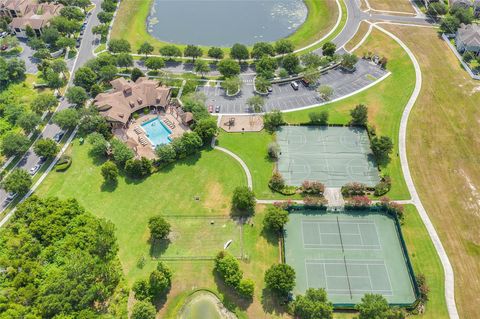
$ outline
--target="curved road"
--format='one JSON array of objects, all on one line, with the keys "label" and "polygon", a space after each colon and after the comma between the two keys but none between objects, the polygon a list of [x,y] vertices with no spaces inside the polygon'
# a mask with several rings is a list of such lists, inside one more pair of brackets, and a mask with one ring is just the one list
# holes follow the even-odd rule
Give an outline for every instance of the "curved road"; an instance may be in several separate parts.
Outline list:
[{"label": "curved road", "polygon": [[[455,319],[459,318],[454,299],[454,279],[453,270],[438,235],[423,206],[416,190],[409,170],[405,140],[409,115],[419,94],[421,87],[421,70],[413,54],[404,43],[392,34],[381,28],[376,26],[395,40],[405,49],[414,64],[416,73],[416,84],[415,89],[403,113],[400,129],[400,142],[399,149],[402,167],[406,181],[414,203],[418,210],[441,259],[445,274],[445,295],[450,318]],[[383,22],[428,25],[433,22],[421,15],[413,16],[403,16],[388,14],[365,12],[360,9],[360,0],[345,0],[348,15],[346,23],[343,29],[332,41],[341,49],[354,36],[362,20],[368,20],[374,22]],[[70,70],[72,74],[87,61],[93,57],[93,48],[94,36],[91,29],[98,24],[97,14],[100,10],[101,0],[91,1],[96,5],[89,19],[77,57],[71,66]],[[17,167],[28,171],[39,162],[39,158],[31,149],[23,156]],[[51,138],[61,131],[59,127],[49,122],[42,132],[41,137]],[[0,211],[4,210],[8,205],[5,191],[0,189]],[[233,153],[225,149],[217,148],[221,151],[228,153],[240,162],[245,171],[249,173],[248,169],[241,159]],[[185,72],[184,67],[190,67],[186,65],[173,65],[167,66],[173,71],[181,69],[181,72]],[[34,186],[29,194],[34,191],[53,166],[53,163]],[[71,107],[64,99],[58,107],[56,111]],[[0,227],[6,223],[12,214],[8,214],[0,223]],[[248,186],[252,187],[251,175],[247,174]],[[72,86],[73,75],[67,85]],[[69,138],[68,143],[74,137],[75,131]],[[321,50],[315,50],[316,53],[321,54]],[[65,150],[67,145],[62,149]]]}]

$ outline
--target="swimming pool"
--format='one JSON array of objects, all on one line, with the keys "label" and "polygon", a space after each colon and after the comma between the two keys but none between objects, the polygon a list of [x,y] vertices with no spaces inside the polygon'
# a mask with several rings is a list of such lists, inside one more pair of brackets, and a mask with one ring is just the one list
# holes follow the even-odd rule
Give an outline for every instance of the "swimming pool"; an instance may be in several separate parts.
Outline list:
[{"label": "swimming pool", "polygon": [[140,125],[145,131],[147,136],[150,141],[155,147],[162,144],[167,144],[171,142],[171,138],[169,136],[173,132],[158,118],[154,118]]}]

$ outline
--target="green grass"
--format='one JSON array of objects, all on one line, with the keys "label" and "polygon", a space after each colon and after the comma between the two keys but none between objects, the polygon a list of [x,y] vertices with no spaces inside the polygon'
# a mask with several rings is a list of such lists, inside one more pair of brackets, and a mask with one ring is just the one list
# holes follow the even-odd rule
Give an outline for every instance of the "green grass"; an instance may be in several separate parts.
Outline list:
[{"label": "green grass", "polygon": [[279,193],[274,192],[267,186],[274,169],[274,162],[269,159],[267,153],[268,145],[274,141],[274,135],[268,133],[264,131],[247,133],[228,133],[222,130],[218,138],[218,145],[228,149],[238,155],[247,165],[253,177],[253,187],[256,197],[260,199],[264,199],[287,198]]},{"label": "green grass", "polygon": [[402,226],[402,230],[412,264],[416,275],[421,274],[425,275],[427,284],[430,287],[429,300],[426,305],[426,314],[415,317],[427,319],[448,318],[448,312],[446,307],[446,303],[444,295],[444,277],[443,268],[434,246],[422,221],[414,205],[405,205],[405,218]]},{"label": "green grass", "polygon": [[347,124],[350,119],[349,111],[356,105],[362,103],[367,105],[369,109],[369,123],[376,128],[377,134],[389,136],[394,143],[395,147],[391,155],[391,161],[386,167],[382,167],[382,173],[390,175],[393,182],[392,189],[387,195],[394,199],[409,199],[409,194],[403,176],[398,155],[398,138],[400,121],[405,106],[413,90],[415,79],[413,66],[406,53],[399,45],[390,38],[379,31],[374,30],[362,46],[356,51],[359,56],[367,51],[371,51],[381,56],[386,56],[389,62],[387,68],[392,74],[382,82],[358,94],[343,100],[314,108],[295,112],[285,113],[284,117],[287,122],[293,124],[309,122],[308,113],[325,110],[329,112],[329,123],[342,124]]},{"label": "green grass", "polygon": [[[122,38],[127,40],[131,43],[134,53],[143,42],[150,42],[155,48],[155,52],[158,53],[158,48],[169,43],[157,39],[149,34],[146,29],[146,22],[150,9],[152,0],[147,1],[127,0],[121,3],[119,10],[112,29],[112,38]],[[337,3],[333,0],[320,1],[310,0],[304,0],[309,10],[309,13],[306,22],[290,36],[288,37],[294,44],[296,48],[300,48],[319,39],[330,31],[335,24],[338,16]],[[202,47],[205,54],[209,47]],[[346,9],[344,9],[342,20],[346,15]],[[178,45],[183,51],[184,45]],[[344,24],[339,24],[340,29]],[[228,48],[224,51],[228,53]]]}]

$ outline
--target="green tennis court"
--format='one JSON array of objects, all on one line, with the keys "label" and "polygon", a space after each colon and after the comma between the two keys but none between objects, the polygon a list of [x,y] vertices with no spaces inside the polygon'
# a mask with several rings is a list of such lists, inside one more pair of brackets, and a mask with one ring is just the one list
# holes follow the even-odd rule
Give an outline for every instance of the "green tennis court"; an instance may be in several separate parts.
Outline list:
[{"label": "green tennis court", "polygon": [[393,218],[380,212],[342,212],[328,213],[323,211],[301,210],[291,212],[285,230],[285,261],[296,270],[296,281],[295,294],[302,294],[309,288],[325,288],[331,301],[337,306],[343,305],[348,306],[358,303],[364,294],[369,293],[382,294],[392,304],[410,305],[415,302],[416,298],[413,276],[410,272],[408,262],[401,243],[401,238]]},{"label": "green tennis court", "polygon": [[373,187],[380,181],[379,174],[370,147],[370,142],[366,130],[362,128],[344,127],[284,126],[277,133],[277,142],[281,149],[278,162],[278,169],[288,185],[299,186],[306,180],[314,180],[322,182],[328,187],[340,187],[350,182],[358,182]]}]

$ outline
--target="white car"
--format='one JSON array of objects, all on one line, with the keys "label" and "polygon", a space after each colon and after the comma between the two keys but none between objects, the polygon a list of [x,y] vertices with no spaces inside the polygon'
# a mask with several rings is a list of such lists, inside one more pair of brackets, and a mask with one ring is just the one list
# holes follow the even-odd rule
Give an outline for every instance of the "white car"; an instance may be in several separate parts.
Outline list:
[{"label": "white car", "polygon": [[18,194],[11,192],[7,194],[7,196],[6,200],[9,202],[13,200],[16,196]]},{"label": "white car", "polygon": [[40,164],[36,164],[35,166],[30,169],[30,175],[32,175],[32,176],[36,174],[36,173],[39,169],[41,166]]}]

